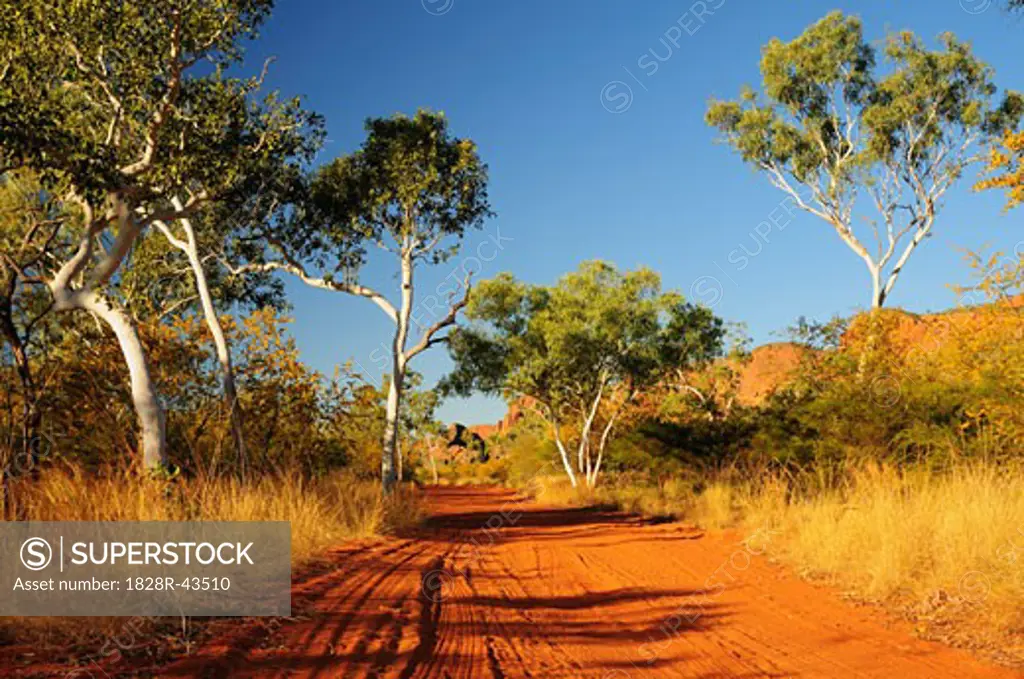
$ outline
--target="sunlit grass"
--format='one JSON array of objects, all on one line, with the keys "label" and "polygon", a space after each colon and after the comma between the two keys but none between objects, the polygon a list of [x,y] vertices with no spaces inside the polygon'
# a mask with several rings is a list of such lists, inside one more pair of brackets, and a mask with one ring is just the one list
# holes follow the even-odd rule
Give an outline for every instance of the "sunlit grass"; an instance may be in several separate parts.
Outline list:
[{"label": "sunlit grass", "polygon": [[312,481],[295,472],[286,472],[262,477],[254,481],[244,481],[234,478],[156,480],[118,472],[92,474],[75,467],[46,470],[36,479],[22,479],[13,481],[8,496],[8,513],[23,520],[56,521],[291,521],[293,563],[299,564],[330,546],[349,539],[373,536],[417,521],[421,515],[418,504],[410,491],[400,490],[387,500],[381,498],[379,486],[341,473]]},{"label": "sunlit grass", "polygon": [[[296,472],[281,473],[246,482],[235,478],[155,480],[121,472],[88,473],[75,466],[43,471],[38,478],[13,479],[7,498],[7,513],[24,521],[290,521],[291,527],[291,552],[293,567],[299,567],[334,546],[350,540],[401,530],[419,522],[424,514],[417,493],[401,488],[386,500],[381,497],[379,484],[358,480],[342,473],[311,481]],[[0,620],[0,638],[13,643],[55,643],[82,642],[116,632],[123,621],[116,618],[7,618]]]},{"label": "sunlit grass", "polygon": [[978,465],[939,474],[916,470],[901,472],[884,468],[871,468],[856,472],[842,489],[786,500],[781,485],[769,485],[746,503],[744,517],[750,525],[774,527],[782,533],[775,553],[809,575],[825,576],[861,598],[897,604],[935,620],[955,620],[960,631],[952,636],[967,638],[1016,638],[1019,644],[1024,625],[1024,477],[1020,469]]}]

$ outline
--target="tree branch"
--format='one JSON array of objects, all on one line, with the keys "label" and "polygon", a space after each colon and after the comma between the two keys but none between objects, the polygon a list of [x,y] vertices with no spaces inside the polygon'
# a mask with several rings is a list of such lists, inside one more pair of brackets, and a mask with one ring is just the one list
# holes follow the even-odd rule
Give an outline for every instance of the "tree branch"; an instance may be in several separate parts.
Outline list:
[{"label": "tree branch", "polygon": [[370,288],[356,284],[340,282],[311,276],[299,265],[293,261],[273,261],[246,264],[239,267],[235,267],[221,257],[222,263],[232,275],[240,275],[250,272],[264,272],[279,271],[291,274],[311,287],[338,292],[343,292],[357,296],[368,298],[380,307],[393,322],[398,322],[398,313],[394,306],[381,294]]},{"label": "tree branch", "polygon": [[417,344],[405,353],[404,359],[408,361],[434,344],[447,341],[447,336],[434,340],[434,335],[443,329],[456,323],[458,313],[468,304],[472,288],[471,281],[471,274],[466,274],[463,285],[465,292],[461,299],[452,303],[447,314],[441,319],[426,330]]}]

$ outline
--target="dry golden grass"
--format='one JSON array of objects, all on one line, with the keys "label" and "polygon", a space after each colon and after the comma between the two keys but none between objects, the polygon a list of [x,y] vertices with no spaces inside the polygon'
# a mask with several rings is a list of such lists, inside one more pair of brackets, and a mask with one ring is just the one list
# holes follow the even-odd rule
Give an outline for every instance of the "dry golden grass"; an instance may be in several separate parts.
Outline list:
[{"label": "dry golden grass", "polygon": [[658,486],[629,484],[599,485],[593,489],[580,486],[574,489],[565,477],[545,477],[540,485],[536,498],[539,502],[556,505],[583,506],[605,505],[629,513],[658,518],[684,518],[688,521],[705,528],[715,529],[735,525],[738,520],[737,490],[727,483],[714,483],[699,493],[694,491],[692,483],[671,479]]},{"label": "dry golden grass", "polygon": [[344,540],[375,535],[402,527],[421,518],[419,506],[412,491],[401,490],[387,500],[381,499],[379,485],[339,474],[311,481],[297,473],[287,472],[246,483],[234,478],[162,481],[121,473],[88,474],[75,467],[48,470],[37,479],[14,480],[9,495],[7,512],[24,520],[59,521],[186,521],[261,521],[282,520],[291,521],[293,563],[298,564]]},{"label": "dry golden grass", "polygon": [[788,500],[782,483],[767,484],[762,490],[743,499],[743,514],[748,525],[780,530],[776,554],[808,575],[824,576],[861,598],[898,605],[935,628],[935,632],[958,642],[1000,644],[1007,655],[1024,661],[1024,568],[1024,475],[1020,469],[979,465],[939,474],[918,470],[902,472],[879,467],[856,471],[843,489]]},{"label": "dry golden grass", "polygon": [[[245,483],[232,477],[207,480],[155,480],[117,472],[89,474],[76,467],[47,470],[35,479],[13,479],[7,501],[7,515],[24,520],[57,521],[217,521],[259,521],[286,520],[291,522],[293,567],[302,564],[341,542],[404,529],[422,520],[423,512],[416,492],[402,488],[386,500],[381,498],[379,485],[339,474],[312,481],[296,473],[284,473]],[[124,623],[118,619],[38,618],[17,619],[7,618],[0,621],[0,639],[12,643],[64,644],[103,636]]]}]

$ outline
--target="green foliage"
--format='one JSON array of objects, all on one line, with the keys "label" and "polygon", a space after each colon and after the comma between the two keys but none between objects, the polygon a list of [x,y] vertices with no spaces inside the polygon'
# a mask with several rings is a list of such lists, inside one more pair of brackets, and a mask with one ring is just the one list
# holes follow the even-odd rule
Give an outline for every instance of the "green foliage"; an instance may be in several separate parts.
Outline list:
[{"label": "green foliage", "polygon": [[[761,168],[775,167],[791,173],[799,182],[817,184],[832,175],[851,182],[855,173],[877,163],[902,162],[899,157],[908,154],[912,167],[919,168],[930,159],[930,150],[972,134],[998,134],[1019,120],[1024,102],[1015,92],[995,103],[991,69],[975,58],[969,47],[948,33],[941,36],[942,51],[930,51],[909,31],[888,36],[883,54],[894,70],[881,76],[875,72],[877,53],[864,39],[860,20],[834,11],[788,44],[775,38],[763,48],[761,66],[764,99],[748,88],[737,101],[712,101],[706,118],[746,160]],[[863,126],[861,137],[851,137],[851,126]],[[848,191],[852,187],[836,186],[834,191]]]},{"label": "green foliage", "polygon": [[[615,483],[659,484],[670,478],[688,479],[699,485],[704,480],[723,476],[755,480],[768,468],[812,483],[815,489],[831,489],[847,480],[851,470],[881,464],[897,468],[929,467],[944,470],[969,460],[1004,465],[1018,459],[1024,439],[1024,423],[1019,406],[1024,391],[1024,375],[1017,359],[1022,349],[1021,311],[1012,305],[1000,304],[918,318],[901,312],[880,311],[850,319],[835,318],[823,324],[801,318],[791,330],[791,339],[803,346],[799,368],[760,406],[736,406],[711,418],[699,411],[677,409],[660,389],[651,392],[650,399],[662,407],[645,409],[608,448],[607,469],[628,480]],[[697,376],[688,381],[700,385]]]},{"label": "green foliage", "polygon": [[480,159],[473,141],[452,136],[445,115],[420,109],[412,118],[401,115],[366,120],[367,138],[356,153],[338,158],[317,171],[310,188],[312,204],[308,206],[305,222],[290,232],[289,246],[303,258],[312,258],[321,267],[333,262],[335,272],[349,274],[366,260],[367,246],[393,241],[400,250],[409,248],[413,259],[425,259],[437,264],[453,256],[466,229],[479,228],[491,213],[487,191],[487,167]]},{"label": "green foliage", "polygon": [[[295,178],[322,140],[321,120],[301,108],[298,99],[282,100],[275,92],[258,99],[263,78],[229,78],[226,70],[240,66],[243,43],[254,37],[274,4],[268,0],[217,0],[210,2],[127,3],[104,0],[65,2],[5,0],[0,8],[0,174],[17,168],[30,169],[44,196],[65,202],[72,217],[46,246],[57,252],[98,237],[117,240],[115,247],[85,253],[103,262],[89,282],[108,283],[129,251],[139,260],[123,282],[125,299],[167,294],[187,297],[187,283],[173,274],[182,267],[165,245],[150,242],[131,252],[131,244],[154,222],[188,215],[196,225],[203,250],[220,249],[241,215],[258,202],[278,201],[287,177]],[[278,292],[264,277],[248,288],[213,280],[229,303],[236,298],[258,305],[280,300]],[[27,273],[52,277],[67,257],[48,256],[45,265]],[[76,273],[95,261],[76,264]],[[184,209],[172,205],[179,198]]]},{"label": "green foliage", "polygon": [[603,451],[616,422],[631,417],[637,395],[658,383],[669,371],[686,369],[722,355],[724,324],[708,310],[687,304],[678,293],[661,291],[660,277],[648,268],[624,273],[604,261],[586,262],[552,287],[525,285],[506,273],[478,285],[465,314],[474,325],[453,332],[448,343],[456,368],[438,386],[443,392],[467,395],[475,390],[501,395],[510,400],[525,396],[537,403],[550,426],[567,472],[571,472],[566,443],[578,447],[578,470],[592,486],[600,469]]},{"label": "green foliage", "polygon": [[[511,475],[509,467],[509,458],[495,458],[485,462],[473,461],[468,462],[464,461],[441,465],[438,469],[440,482],[444,484],[457,485],[470,485],[474,484],[493,485],[501,485],[510,483]],[[421,467],[419,471],[419,478],[426,482],[433,482],[428,470]]]},{"label": "green foliage", "polygon": [[46,319],[51,303],[49,292],[26,278],[39,270],[48,256],[66,254],[65,244],[59,238],[70,216],[54,198],[40,191],[37,179],[32,172],[20,171],[0,175],[0,272],[0,336],[5,344],[22,344],[27,355],[34,352],[48,327]]},{"label": "green foliage", "polygon": [[[253,416],[245,418],[245,436],[250,445],[252,473],[257,476],[285,469],[319,477],[341,468],[365,480],[378,478],[386,390],[365,382],[362,376],[342,365],[331,378],[320,374],[301,361],[297,347],[287,330],[289,321],[269,308],[252,313],[237,323],[225,317],[225,330],[234,348],[236,375],[242,407]],[[39,465],[48,466],[59,460],[93,469],[114,465],[127,468],[139,443],[132,434],[134,416],[126,371],[118,346],[85,316],[72,316],[48,331],[45,347],[34,360],[37,380],[52,387],[40,393],[36,406],[42,417]],[[172,468],[183,470],[186,476],[215,477],[238,472],[218,381],[218,367],[203,320],[192,315],[170,320],[141,322],[138,329],[151,355],[154,376],[167,403],[167,431]],[[5,348],[0,358],[0,468],[12,462],[20,447],[19,398],[12,362]],[[402,412],[402,439],[410,449],[432,430],[437,395],[417,388],[419,377],[415,375]]]},{"label": "green foliage", "polygon": [[[54,179],[68,180],[74,186],[103,191],[128,184],[169,187],[191,182],[208,187],[236,187],[240,175],[252,176],[248,168],[268,161],[294,143],[295,132],[280,123],[303,119],[294,102],[278,105],[271,100],[263,112],[247,99],[258,82],[225,78],[224,71],[242,59],[241,43],[254,36],[273,6],[269,0],[218,0],[214,2],[126,3],[103,0],[76,2],[20,1],[3,2],[0,34],[3,80],[0,89],[0,128],[4,129],[3,165],[29,165],[43,174],[46,186]],[[208,75],[185,77],[202,62]]]},{"label": "green foliage", "polygon": [[[249,261],[243,270],[283,270],[318,288],[355,295],[372,300],[394,322],[391,380],[384,432],[381,468],[386,493],[404,472],[396,435],[402,424],[398,420],[410,360],[445,339],[437,333],[455,324],[469,292],[469,277],[463,282],[464,297],[457,301],[458,286],[449,291],[449,308],[443,316],[424,323],[414,317],[416,267],[423,262],[438,264],[456,253],[466,230],[481,227],[490,210],[487,195],[487,171],[471,141],[451,136],[445,116],[421,110],[411,119],[402,115],[366,121],[367,138],[358,151],[327,164],[294,186],[285,208],[273,210],[274,219],[256,228],[255,245],[239,250]],[[398,263],[400,300],[392,301],[387,295],[356,281],[371,245],[394,254]],[[420,336],[410,347],[411,322],[416,322]],[[319,276],[308,272],[313,265],[322,272]]]},{"label": "green foliage", "polygon": [[468,394],[475,389],[505,396],[528,395],[553,410],[578,408],[578,398],[596,393],[605,374],[610,384],[637,390],[654,383],[666,370],[705,360],[721,352],[722,324],[709,310],[686,304],[678,294],[660,292],[660,277],[648,268],[622,274],[607,262],[585,262],[577,272],[565,275],[555,287],[529,286],[504,273],[479,285],[465,313],[475,325],[454,332],[449,345],[457,367],[442,383],[450,393]]},{"label": "green foliage", "polygon": [[[380,442],[384,434],[385,416],[388,382],[378,385],[366,382],[365,377],[352,371],[349,365],[338,369],[332,381],[323,387],[322,397],[325,410],[324,423],[326,435],[337,442],[340,458],[321,457],[320,463],[326,468],[343,466],[359,478],[376,480],[380,473]],[[404,448],[410,450],[408,454],[426,444],[441,428],[435,417],[435,411],[439,404],[439,397],[434,391],[421,389],[422,375],[410,372],[399,414],[399,431]]]},{"label": "green foliage", "polygon": [[[867,462],[883,462],[899,466],[914,464],[945,466],[967,456],[996,462],[1019,455],[1024,430],[1017,406],[1024,383],[1011,357],[1021,350],[1020,313],[1016,308],[994,306],[969,312],[950,312],[928,322],[919,336],[912,332],[904,314],[886,314],[863,317],[847,328],[840,345],[807,351],[791,385],[775,394],[756,416],[752,450],[788,466],[838,471]],[[829,332],[809,323],[811,338]]]},{"label": "green foliage", "polygon": [[[941,49],[930,50],[909,31],[889,35],[880,53],[864,39],[860,20],[833,11],[788,43],[775,38],[762,49],[760,93],[746,87],[736,101],[711,100],[705,119],[747,163],[766,174],[773,185],[787,193],[793,204],[827,222],[853,252],[865,262],[873,281],[872,306],[882,307],[911,253],[930,232],[940,207],[940,199],[970,165],[982,160],[976,147],[1018,124],[1024,109],[1024,97],[1012,91],[997,99],[992,70],[974,56],[969,46],[948,33],[940,36]],[[863,219],[868,222],[877,247],[871,247],[854,227]],[[881,56],[887,68],[877,68]],[[867,211],[858,199],[872,206]]]},{"label": "green foliage", "polygon": [[[420,373],[411,372],[407,374],[405,387],[407,391],[404,395],[399,414],[399,426],[403,436],[410,444],[415,444],[427,438],[438,435],[443,428],[436,418],[436,411],[441,402],[440,396],[435,390],[423,390],[423,377]],[[381,395],[386,398],[386,390],[381,389]]]},{"label": "green foliage", "polygon": [[[195,301],[194,282],[181,275],[183,258],[165,243],[145,239],[148,229],[168,230],[187,218],[198,228],[196,241],[206,261],[232,241],[243,208],[280,201],[280,187],[299,175],[322,139],[320,118],[303,110],[298,99],[283,100],[274,92],[260,98],[263,76],[242,79],[227,73],[242,66],[243,44],[254,37],[274,4],[269,0],[185,0],[162,3],[127,3],[114,0],[77,0],[70,2],[0,0],[0,177],[28,178],[35,185],[28,194],[53,204],[62,219],[27,226],[23,242],[30,244],[28,265],[13,264],[18,280],[49,291],[55,311],[89,310],[118,332],[126,361],[132,362],[133,400],[146,441],[144,456],[147,466],[163,464],[166,457],[162,407],[131,323],[187,313]],[[264,277],[231,283],[218,274],[211,275],[222,309],[237,301],[253,304],[280,303],[280,288]]]},{"label": "green foliage", "polygon": [[[742,459],[749,451],[753,435],[757,431],[754,411],[744,408],[734,408],[727,416],[719,418],[693,417],[680,421],[668,421],[658,418],[653,418],[639,424],[635,432],[642,437],[644,451],[652,457],[651,462],[641,461],[623,467],[640,472],[645,469],[660,470],[657,476],[664,476],[667,471],[681,468],[706,471],[726,466]],[[610,454],[610,464],[615,464],[615,454]]]}]

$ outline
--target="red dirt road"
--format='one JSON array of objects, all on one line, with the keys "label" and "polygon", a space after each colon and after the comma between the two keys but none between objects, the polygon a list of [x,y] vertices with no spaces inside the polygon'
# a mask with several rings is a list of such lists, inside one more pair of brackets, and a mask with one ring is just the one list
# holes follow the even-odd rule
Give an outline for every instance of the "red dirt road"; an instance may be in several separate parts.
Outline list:
[{"label": "red dirt road", "polygon": [[772,535],[758,532],[745,542],[672,524],[652,525],[637,519],[599,511],[546,508],[520,501],[510,492],[483,489],[438,489],[427,491],[435,514],[417,536],[349,547],[332,555],[334,565],[297,587],[296,596],[312,612],[269,630],[255,621],[211,642],[192,657],[159,671],[160,676],[452,678],[510,679],[516,677],[624,679],[634,677],[929,677],[1014,677],[1013,671],[986,666],[963,652],[912,638],[903,625],[887,625],[875,609],[849,605],[827,590],[802,582],[759,556]]}]

